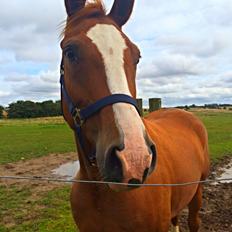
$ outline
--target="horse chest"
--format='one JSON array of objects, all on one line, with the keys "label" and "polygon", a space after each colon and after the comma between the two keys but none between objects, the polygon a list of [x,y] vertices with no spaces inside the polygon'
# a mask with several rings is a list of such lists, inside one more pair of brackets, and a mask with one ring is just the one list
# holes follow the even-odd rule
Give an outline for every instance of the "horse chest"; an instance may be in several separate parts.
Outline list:
[{"label": "horse chest", "polygon": [[[91,214],[91,223],[87,216],[83,221],[80,221],[79,226],[81,232],[93,232],[91,231],[100,232],[128,232],[135,231],[142,232],[153,231],[162,232],[164,227],[161,222],[163,221],[157,218],[153,217],[152,214],[147,213],[143,211],[143,212],[122,211],[118,211],[118,209],[113,209],[104,211],[103,207],[93,210],[89,211],[89,217]],[[169,224],[167,221],[163,224]],[[168,230],[163,230],[166,231]]]},{"label": "horse chest", "polygon": [[[135,193],[134,195],[133,192],[117,193],[109,192],[111,193],[104,193],[95,189],[94,191],[90,191],[84,194],[83,192],[79,194],[79,199],[77,205],[75,205],[76,212],[76,220],[79,228],[81,232],[88,232],[92,231],[99,232],[119,232],[123,231],[127,232],[136,231],[142,232],[153,231],[157,231],[162,232],[165,226],[163,224],[169,225],[169,217],[165,218],[164,215],[168,215],[163,212],[164,211],[158,210],[153,204],[148,204],[147,197],[140,197],[138,200]],[[89,197],[83,198],[84,195]]]}]

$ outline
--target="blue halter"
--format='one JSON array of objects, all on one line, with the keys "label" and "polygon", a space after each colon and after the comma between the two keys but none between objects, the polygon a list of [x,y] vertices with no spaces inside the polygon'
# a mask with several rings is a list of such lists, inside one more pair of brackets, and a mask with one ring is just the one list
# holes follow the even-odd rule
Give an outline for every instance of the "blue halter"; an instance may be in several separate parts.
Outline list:
[{"label": "blue halter", "polygon": [[[60,76],[61,92],[64,99],[68,107],[68,110],[72,117],[74,122],[75,128],[75,132],[79,141],[82,151],[84,148],[84,144],[81,127],[82,127],[83,123],[89,118],[100,111],[100,110],[109,105],[112,105],[116,103],[127,103],[133,105],[137,110],[139,114],[139,110],[137,106],[137,102],[135,99],[128,95],[122,94],[113,94],[105,97],[86,107],[81,109],[76,105],[74,104],[65,87],[63,62],[61,62],[60,71]],[[88,159],[92,165],[95,161],[95,154],[96,152],[94,150],[93,154],[88,155]]]}]

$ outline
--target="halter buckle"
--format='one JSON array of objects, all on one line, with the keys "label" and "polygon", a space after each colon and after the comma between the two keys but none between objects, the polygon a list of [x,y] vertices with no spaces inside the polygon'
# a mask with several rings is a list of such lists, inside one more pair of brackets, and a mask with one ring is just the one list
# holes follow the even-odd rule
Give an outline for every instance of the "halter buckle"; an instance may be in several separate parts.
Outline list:
[{"label": "halter buckle", "polygon": [[72,116],[75,124],[79,126],[82,126],[84,122],[84,119],[81,118],[80,110],[81,112],[81,110],[77,108],[76,107],[72,113]]}]

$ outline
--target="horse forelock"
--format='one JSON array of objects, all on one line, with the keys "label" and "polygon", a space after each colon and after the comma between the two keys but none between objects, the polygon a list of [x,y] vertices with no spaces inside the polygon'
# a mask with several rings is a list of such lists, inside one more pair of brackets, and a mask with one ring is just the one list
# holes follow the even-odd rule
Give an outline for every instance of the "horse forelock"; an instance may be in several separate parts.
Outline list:
[{"label": "horse forelock", "polygon": [[79,23],[85,19],[94,18],[98,19],[98,18],[107,16],[106,15],[106,10],[104,5],[102,1],[100,0],[94,0],[90,2],[89,2],[84,8],[75,13],[70,17],[68,17],[65,28],[64,29],[62,33],[63,34],[65,34],[71,30]]}]

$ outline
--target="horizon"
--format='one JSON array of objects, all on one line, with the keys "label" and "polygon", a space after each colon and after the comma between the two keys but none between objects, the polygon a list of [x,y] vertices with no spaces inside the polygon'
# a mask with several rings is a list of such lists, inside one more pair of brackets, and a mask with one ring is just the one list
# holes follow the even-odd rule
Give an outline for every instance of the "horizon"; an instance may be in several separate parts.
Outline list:
[{"label": "horizon", "polygon": [[[161,108],[168,108],[183,107],[187,106],[189,107],[193,106],[198,107],[203,107],[216,105],[221,106],[221,107],[225,105],[232,106],[232,103],[222,103],[214,102],[208,103],[194,104],[196,103],[188,104],[179,105],[169,106],[164,106],[161,98]],[[10,104],[15,104],[16,103],[21,101],[25,102],[26,101],[30,101],[34,103],[42,103],[48,101],[52,101],[54,103],[61,101],[61,99],[57,99],[51,100],[53,99],[47,99],[43,101],[24,100],[19,100],[21,99],[14,101],[9,103],[9,104],[5,105],[1,104],[1,102],[0,101],[0,106],[3,106],[5,110],[7,108],[8,108]],[[149,108],[149,105],[148,100],[150,99],[142,99],[143,101],[143,108]],[[137,98],[135,99],[139,99],[141,98]]]}]

